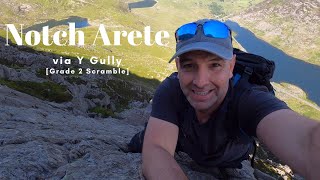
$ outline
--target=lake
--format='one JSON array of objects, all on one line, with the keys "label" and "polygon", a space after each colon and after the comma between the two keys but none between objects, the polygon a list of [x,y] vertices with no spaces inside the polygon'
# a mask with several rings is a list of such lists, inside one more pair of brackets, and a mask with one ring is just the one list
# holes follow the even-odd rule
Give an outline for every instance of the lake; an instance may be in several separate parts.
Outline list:
[{"label": "lake", "polygon": [[137,8],[146,8],[153,7],[156,3],[157,5],[157,1],[155,0],[144,0],[142,1],[135,2],[131,3],[128,3],[128,8],[129,10]]},{"label": "lake", "polygon": [[309,99],[320,105],[320,66],[315,65],[307,63],[299,59],[290,56],[268,43],[256,37],[252,32],[245,28],[239,26],[236,22],[230,21],[226,21],[226,23],[233,31],[237,33],[235,38],[248,52],[260,55],[268,59],[275,61],[276,65],[276,69],[272,81],[279,83],[282,82],[287,82],[294,85],[298,86],[304,90],[308,95]]},{"label": "lake", "polygon": [[72,22],[74,22],[76,28],[81,28],[85,27],[90,26],[90,25],[87,18],[84,18],[76,16],[71,16],[66,19],[60,20],[59,21],[55,20],[49,20],[43,23],[36,24],[25,29],[22,31],[27,32],[33,30],[40,32],[41,32],[43,27],[45,26],[49,26],[49,28],[51,28],[62,25],[70,25],[67,23]]}]

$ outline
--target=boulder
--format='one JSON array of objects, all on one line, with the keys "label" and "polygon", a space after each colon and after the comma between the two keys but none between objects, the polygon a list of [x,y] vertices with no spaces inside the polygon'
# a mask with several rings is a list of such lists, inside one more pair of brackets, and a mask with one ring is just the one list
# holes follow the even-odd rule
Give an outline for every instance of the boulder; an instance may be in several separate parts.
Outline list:
[{"label": "boulder", "polygon": [[19,9],[20,12],[28,12],[32,10],[32,9],[31,5],[25,4],[21,4],[23,5],[20,5],[18,9]]}]

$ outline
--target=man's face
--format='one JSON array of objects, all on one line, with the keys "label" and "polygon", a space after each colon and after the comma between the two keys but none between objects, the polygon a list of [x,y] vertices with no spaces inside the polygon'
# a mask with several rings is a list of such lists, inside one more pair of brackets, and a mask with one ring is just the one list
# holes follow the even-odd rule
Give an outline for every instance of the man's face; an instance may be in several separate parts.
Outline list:
[{"label": "man's face", "polygon": [[202,51],[192,51],[182,55],[176,59],[176,63],[178,71],[178,75],[181,88],[190,103],[195,109],[197,111],[211,113],[218,108],[218,107],[222,102],[228,90],[229,80],[233,75],[232,73],[235,62],[235,54],[231,61],[222,59],[214,54]]}]

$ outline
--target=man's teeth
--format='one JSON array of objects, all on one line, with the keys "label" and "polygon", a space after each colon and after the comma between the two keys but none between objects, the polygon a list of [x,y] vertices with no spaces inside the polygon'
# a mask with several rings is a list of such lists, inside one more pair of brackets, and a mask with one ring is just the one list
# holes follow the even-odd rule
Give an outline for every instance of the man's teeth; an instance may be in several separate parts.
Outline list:
[{"label": "man's teeth", "polygon": [[202,95],[202,96],[206,95],[211,91],[200,91],[202,92],[198,91],[199,92],[195,91],[193,92],[197,95]]}]

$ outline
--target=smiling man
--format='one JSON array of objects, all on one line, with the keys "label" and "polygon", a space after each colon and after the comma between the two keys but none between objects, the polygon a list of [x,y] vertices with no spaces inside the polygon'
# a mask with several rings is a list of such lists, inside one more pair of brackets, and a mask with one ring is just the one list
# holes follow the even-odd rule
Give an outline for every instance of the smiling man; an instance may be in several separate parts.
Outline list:
[{"label": "smiling man", "polygon": [[[233,168],[241,171],[242,162],[247,159],[253,148],[253,137],[258,137],[274,154],[293,168],[299,173],[310,179],[320,179],[320,173],[316,169],[320,164],[320,124],[315,121],[305,118],[290,110],[286,104],[267,91],[265,87],[251,84],[241,96],[235,109],[228,108],[233,101],[233,93],[237,93],[237,87],[232,87],[233,71],[237,57],[233,53],[231,38],[231,32],[225,24],[216,20],[200,20],[196,22],[186,24],[177,29],[176,34],[177,45],[175,54],[170,61],[171,62],[174,58],[178,72],[165,79],[158,88],[153,99],[151,116],[145,133],[142,153],[143,173],[147,179],[186,179],[186,176],[174,158],[174,153],[177,149],[187,153],[200,167],[216,167],[220,170]],[[240,132],[235,139],[229,133],[227,119],[231,113],[239,123]],[[244,175],[236,178],[254,179],[254,175]],[[228,173],[222,173],[224,178],[228,178]]]},{"label": "smiling man", "polygon": [[195,110],[199,123],[204,123],[208,120],[211,115],[219,106],[222,102],[227,92],[229,83],[229,79],[233,76],[232,72],[234,65],[235,61],[235,57],[230,61],[226,61],[222,59],[218,56],[204,51],[192,51],[181,55],[180,57],[176,59],[176,64],[179,71],[178,75],[181,89],[184,94],[191,105]]}]

